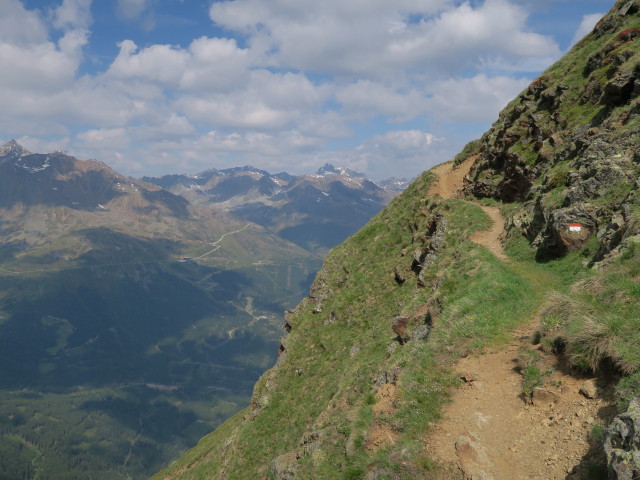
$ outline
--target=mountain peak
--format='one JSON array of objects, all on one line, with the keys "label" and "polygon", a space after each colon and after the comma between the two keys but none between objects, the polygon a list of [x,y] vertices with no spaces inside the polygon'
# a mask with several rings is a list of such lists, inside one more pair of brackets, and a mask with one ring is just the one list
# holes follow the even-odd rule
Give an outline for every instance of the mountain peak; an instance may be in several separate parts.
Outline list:
[{"label": "mountain peak", "polygon": [[332,175],[341,175],[356,178],[365,178],[365,175],[359,172],[357,172],[346,167],[336,167],[329,163],[325,163],[325,165],[317,170],[315,174],[319,176]]},{"label": "mountain peak", "polygon": [[316,173],[319,175],[330,174],[341,174],[340,170],[336,169],[336,167],[330,163],[325,163],[324,167],[319,168]]},{"label": "mountain peak", "polygon": [[19,157],[31,154],[31,152],[22,147],[14,138],[0,147],[0,156],[5,156],[10,154],[15,157]]}]

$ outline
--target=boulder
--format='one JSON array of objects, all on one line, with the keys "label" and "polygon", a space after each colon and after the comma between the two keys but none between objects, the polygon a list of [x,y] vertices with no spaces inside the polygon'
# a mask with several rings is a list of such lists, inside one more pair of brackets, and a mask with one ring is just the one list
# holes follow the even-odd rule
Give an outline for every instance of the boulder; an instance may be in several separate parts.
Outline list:
[{"label": "boulder", "polygon": [[459,459],[460,466],[464,473],[466,479],[471,480],[479,479],[488,480],[493,478],[483,470],[490,465],[490,463],[486,448],[478,442],[475,435],[466,433],[460,436],[455,443],[455,447],[456,453]]},{"label": "boulder", "polygon": [[626,72],[606,83],[604,90],[604,94],[601,102],[608,106],[618,106],[627,104],[633,96],[635,88],[635,83],[636,79],[633,72]]},{"label": "boulder", "polygon": [[[545,252],[554,256],[561,256],[569,252],[579,250],[587,241],[592,234],[596,232],[598,227],[597,218],[593,207],[588,204],[580,204],[566,208],[562,208],[551,211],[546,218],[547,222],[545,231],[541,233],[540,247],[540,253]],[[580,228],[576,231],[570,227],[575,224],[579,224]]]},{"label": "boulder", "polygon": [[534,387],[532,394],[532,400],[533,404],[537,406],[542,405],[548,405],[553,403],[557,403],[560,399],[560,395],[554,391],[541,387]]},{"label": "boulder", "polygon": [[616,417],[609,426],[606,431],[605,436],[604,448],[607,456],[609,480],[635,480],[640,478],[640,397],[636,397],[631,403],[627,412],[621,414]]},{"label": "boulder", "polygon": [[411,340],[422,341],[426,341],[429,337],[431,330],[431,326],[424,324],[426,325],[420,325],[411,332],[409,338]]},{"label": "boulder", "polygon": [[588,380],[581,385],[579,392],[580,393],[587,398],[592,399],[596,398],[597,394],[597,388],[595,380]]}]

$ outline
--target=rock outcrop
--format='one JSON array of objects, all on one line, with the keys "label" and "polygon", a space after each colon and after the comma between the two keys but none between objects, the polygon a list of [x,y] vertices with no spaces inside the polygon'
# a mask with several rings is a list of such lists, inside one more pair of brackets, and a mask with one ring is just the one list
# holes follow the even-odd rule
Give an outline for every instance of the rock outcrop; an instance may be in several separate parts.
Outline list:
[{"label": "rock outcrop", "polygon": [[[640,11],[640,1],[617,3],[613,15],[608,15],[596,26],[593,35],[599,38],[610,36],[588,59],[587,64],[562,60],[532,84],[500,114],[499,119],[476,146],[479,157],[466,180],[465,193],[478,197],[490,197],[506,202],[524,202],[524,208],[508,221],[510,235],[525,235],[542,258],[558,257],[582,248],[595,235],[599,245],[590,253],[592,262],[599,261],[619,246],[625,237],[637,234],[638,230],[624,214],[625,208],[632,201],[638,186],[638,118],[640,111],[640,56],[637,45],[640,29],[628,27],[627,20]],[[573,54],[592,47],[586,39],[574,47]],[[569,224],[580,224],[584,227],[578,232],[568,230]]]},{"label": "rock outcrop", "polygon": [[621,414],[616,417],[606,431],[605,446],[609,468],[609,480],[634,480],[640,478],[640,397],[636,397],[631,403],[627,412]]}]

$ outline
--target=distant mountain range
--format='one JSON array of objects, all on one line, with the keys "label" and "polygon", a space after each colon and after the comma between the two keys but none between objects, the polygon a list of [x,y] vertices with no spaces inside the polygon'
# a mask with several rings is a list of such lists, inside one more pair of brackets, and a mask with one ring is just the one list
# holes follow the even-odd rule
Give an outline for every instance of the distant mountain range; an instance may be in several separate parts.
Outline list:
[{"label": "distant mountain range", "polygon": [[313,174],[296,176],[285,173],[272,174],[249,166],[222,170],[210,169],[196,175],[168,175],[160,178],[142,177],[145,182],[152,183],[186,199],[193,205],[214,206],[228,212],[238,218],[253,222],[306,249],[323,254],[359,229],[411,182],[405,179],[391,179],[377,184],[368,179],[364,174],[342,167],[337,168],[327,163]]},{"label": "distant mountain range", "polygon": [[249,167],[207,171],[195,176],[179,175],[139,179],[125,177],[98,160],[80,160],[60,152],[35,155],[12,140],[0,148],[0,408],[0,457],[6,478],[146,478],[247,403],[255,379],[275,361],[283,312],[305,296],[324,252],[353,233],[394,196],[394,190],[377,185],[353,171],[327,165],[312,175],[271,174]]}]

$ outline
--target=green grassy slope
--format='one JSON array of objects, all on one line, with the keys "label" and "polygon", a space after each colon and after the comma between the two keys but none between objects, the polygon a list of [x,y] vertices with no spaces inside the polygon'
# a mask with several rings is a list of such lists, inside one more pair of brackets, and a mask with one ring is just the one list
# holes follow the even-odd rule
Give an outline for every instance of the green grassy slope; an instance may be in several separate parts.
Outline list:
[{"label": "green grassy slope", "polygon": [[[459,354],[507,339],[506,330],[528,319],[542,300],[527,278],[515,265],[506,265],[468,240],[472,231],[486,227],[489,221],[480,208],[459,200],[425,199],[431,175],[427,173],[365,228],[330,254],[312,289],[312,296],[287,318],[293,330],[284,343],[285,352],[277,366],[267,372],[255,386],[252,406],[202,441],[181,460],[155,478],[249,478],[268,477],[273,459],[291,451],[301,458],[292,464],[300,478],[357,478],[366,468],[401,470],[404,475],[419,477],[431,463],[422,453],[421,440],[447,397],[447,389],[456,383],[447,368]],[[376,416],[371,407],[377,403],[376,393],[386,383],[397,383],[400,389],[391,417]],[[384,423],[398,435],[394,445],[377,451],[366,449],[370,428]],[[396,317],[407,318],[411,340],[401,345],[391,327]],[[436,244],[440,245],[421,271],[414,263],[415,252],[429,251]],[[429,234],[429,224],[440,217],[440,231]]]},{"label": "green grassy slope", "polygon": [[[603,87],[593,104],[576,94],[592,81],[604,82],[637,70],[638,37],[626,40],[638,23],[640,3],[619,2],[595,31],[505,110],[492,130],[460,156],[479,154],[467,192],[509,202],[501,205],[508,219],[507,264],[469,240],[473,231],[487,227],[489,220],[479,207],[468,202],[427,197],[432,175],[428,171],[355,236],[331,252],[315,281],[309,297],[286,317],[289,334],[282,341],[282,354],[275,367],[265,373],[254,388],[251,406],[220,427],[154,479],[193,479],[300,478],[305,479],[434,478],[439,468],[423,451],[423,442],[456,380],[449,367],[461,355],[505,342],[512,328],[540,314],[544,327],[543,342],[563,346],[575,368],[597,370],[604,360],[624,377],[619,386],[620,403],[640,392],[639,370],[638,285],[640,262],[637,233],[638,89],[622,87],[622,99],[613,100],[614,86]],[[570,197],[569,206],[587,203],[593,206],[588,238],[564,250],[546,240],[553,234],[553,214],[563,209],[571,189],[584,197]],[[608,77],[598,69],[585,73],[585,64],[609,44],[622,41],[629,51]],[[618,173],[615,192],[610,182],[601,182],[607,188],[587,190],[585,184],[601,164]],[[570,87],[558,104],[552,95],[561,77]],[[545,121],[544,102],[551,102],[560,117]],[[550,140],[556,131],[540,132],[557,121],[563,136]],[[609,234],[618,214],[621,231],[618,240]],[[390,440],[376,441],[379,431]],[[631,73],[632,85],[640,80]]]}]

